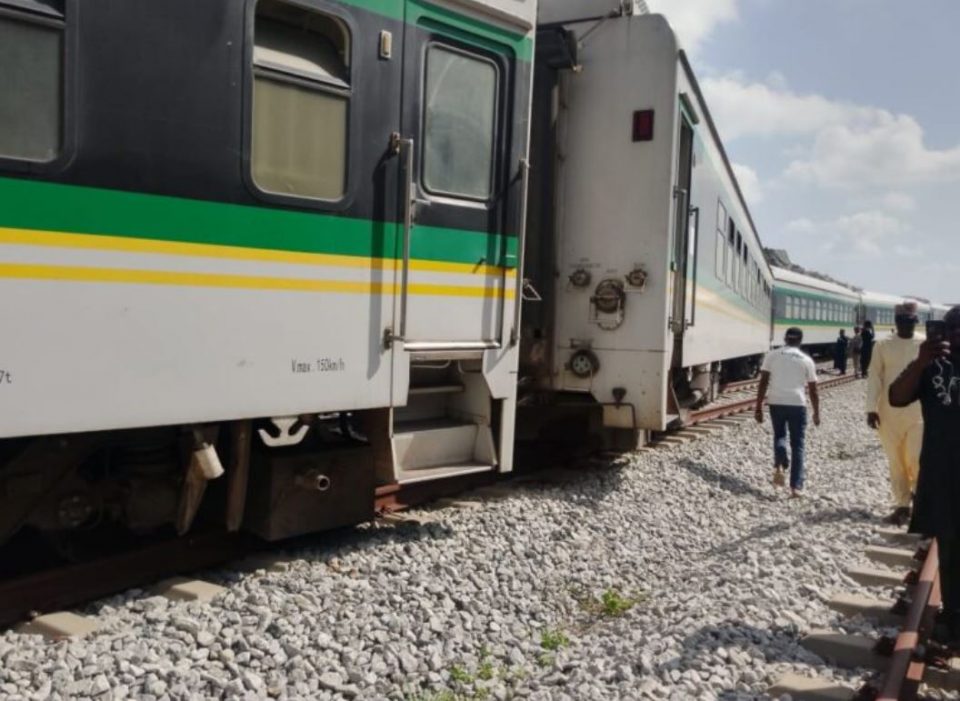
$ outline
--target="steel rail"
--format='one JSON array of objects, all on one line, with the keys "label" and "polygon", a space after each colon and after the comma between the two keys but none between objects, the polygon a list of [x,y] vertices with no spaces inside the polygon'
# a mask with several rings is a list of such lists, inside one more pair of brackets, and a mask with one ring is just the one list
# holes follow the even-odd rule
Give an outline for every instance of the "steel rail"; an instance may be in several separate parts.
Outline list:
[{"label": "steel rail", "polygon": [[931,544],[920,573],[919,579],[914,589],[913,601],[905,619],[904,625],[897,637],[891,661],[877,701],[913,701],[916,697],[923,679],[925,664],[917,655],[923,636],[929,632],[940,604],[939,569],[939,557],[937,543],[935,539]]},{"label": "steel rail", "polygon": [[[691,413],[688,426],[751,410],[756,405],[756,395],[746,399],[706,408]],[[818,388],[824,389],[852,382],[856,379],[851,375],[840,375],[818,381]]]},{"label": "steel rail", "polygon": [[12,624],[38,613],[48,613],[57,609],[76,605],[134,587],[150,584],[163,578],[220,565],[245,554],[251,541],[240,534],[217,531],[169,539],[135,549],[79,563],[56,567],[20,577],[0,581],[0,627]]}]

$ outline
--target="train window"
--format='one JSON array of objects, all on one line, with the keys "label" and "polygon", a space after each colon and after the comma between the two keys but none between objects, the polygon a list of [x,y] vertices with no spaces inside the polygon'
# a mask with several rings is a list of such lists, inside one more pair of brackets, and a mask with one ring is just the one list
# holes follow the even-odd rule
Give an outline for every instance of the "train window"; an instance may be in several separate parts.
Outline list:
[{"label": "train window", "polygon": [[717,226],[717,230],[721,233],[725,231],[727,218],[727,212],[725,207],[722,202],[718,200]]},{"label": "train window", "polygon": [[344,24],[331,16],[275,0],[258,0],[256,12],[253,59],[254,66],[251,161],[252,177],[257,186],[268,192],[322,200],[339,200],[346,191],[348,112],[350,96],[349,71],[350,37]]},{"label": "train window", "polygon": [[432,192],[484,200],[490,198],[492,186],[498,86],[498,70],[494,63],[486,59],[444,46],[433,45],[427,50],[424,101],[423,184]]},{"label": "train window", "polygon": [[12,14],[0,16],[0,66],[4,67],[0,74],[0,157],[40,162],[54,161],[61,149],[63,102],[63,30],[60,21],[33,21],[24,16]]},{"label": "train window", "polygon": [[728,285],[732,287],[734,284],[734,248],[736,240],[735,225],[732,216],[728,221],[728,250],[726,260],[727,267],[726,272],[726,280]]},{"label": "train window", "polygon": [[715,274],[718,279],[723,280],[724,278],[726,244],[725,237],[722,231],[718,231],[716,238],[715,265]]}]

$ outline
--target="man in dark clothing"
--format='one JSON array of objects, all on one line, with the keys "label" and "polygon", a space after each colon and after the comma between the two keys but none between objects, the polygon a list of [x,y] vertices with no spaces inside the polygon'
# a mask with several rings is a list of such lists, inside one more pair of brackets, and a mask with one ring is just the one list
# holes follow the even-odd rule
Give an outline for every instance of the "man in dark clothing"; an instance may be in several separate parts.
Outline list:
[{"label": "man in dark clothing", "polygon": [[867,377],[869,367],[872,357],[873,346],[875,341],[875,334],[872,321],[865,319],[863,328],[861,332],[861,371],[862,377]]},{"label": "man in dark clothing", "polygon": [[960,648],[960,507],[960,372],[960,306],[955,306],[944,316],[945,337],[930,336],[920,347],[918,358],[911,362],[889,389],[889,402],[894,407],[904,407],[919,399],[921,404],[924,425],[919,474],[910,531],[937,538],[940,556],[940,577],[943,605],[943,614],[934,637],[956,649]]},{"label": "man in dark clothing", "polygon": [[834,368],[842,374],[846,374],[847,368],[847,351],[849,340],[846,335],[844,329],[840,329],[838,338],[835,343],[834,362]]}]

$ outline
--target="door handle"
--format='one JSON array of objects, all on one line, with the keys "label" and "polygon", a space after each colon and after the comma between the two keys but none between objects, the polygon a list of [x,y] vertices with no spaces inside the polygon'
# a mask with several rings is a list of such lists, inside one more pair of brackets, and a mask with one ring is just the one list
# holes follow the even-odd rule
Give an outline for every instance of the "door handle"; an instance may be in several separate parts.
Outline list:
[{"label": "door handle", "polygon": [[525,262],[526,224],[528,201],[528,190],[530,170],[530,160],[526,157],[522,157],[519,162],[521,181],[521,189],[520,193],[521,201],[516,275],[517,279],[517,287],[515,293],[513,315],[513,324],[510,339],[510,345],[514,346],[519,343],[521,332],[521,310],[524,297],[524,287],[525,281],[523,275]]},{"label": "door handle", "polygon": [[411,250],[411,233],[413,226],[415,200],[413,190],[413,170],[414,138],[403,138],[398,135],[393,140],[399,153],[402,157],[402,166],[404,173],[403,200],[402,239],[402,255],[400,305],[400,314],[397,333],[388,332],[385,336],[385,345],[391,345],[396,341],[405,341],[407,332],[409,277]]}]

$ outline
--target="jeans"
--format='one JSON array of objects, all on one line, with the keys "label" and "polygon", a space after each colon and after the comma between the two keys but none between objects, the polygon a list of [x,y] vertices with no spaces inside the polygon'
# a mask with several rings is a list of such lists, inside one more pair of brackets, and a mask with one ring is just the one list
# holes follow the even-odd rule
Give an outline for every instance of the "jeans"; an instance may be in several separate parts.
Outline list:
[{"label": "jeans", "polygon": [[[776,405],[770,405],[769,409],[774,433],[774,445],[775,465],[779,467],[790,467],[790,488],[799,490],[803,488],[804,482],[804,437],[807,420],[806,406]],[[787,455],[787,432],[789,428],[790,460]]]}]

